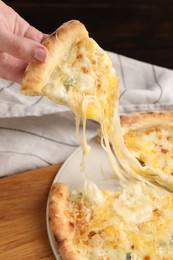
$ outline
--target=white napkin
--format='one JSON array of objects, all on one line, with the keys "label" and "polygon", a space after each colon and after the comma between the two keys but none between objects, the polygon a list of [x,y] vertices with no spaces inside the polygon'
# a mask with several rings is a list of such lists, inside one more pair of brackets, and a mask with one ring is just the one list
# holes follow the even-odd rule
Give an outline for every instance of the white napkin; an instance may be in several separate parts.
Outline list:
[{"label": "white napkin", "polygon": [[[57,105],[53,103],[44,97],[26,97],[20,94],[19,85],[11,82],[0,79],[0,176],[6,176],[49,165],[64,161],[79,145],[75,132],[75,122],[73,113],[65,107]],[[109,52],[114,66],[120,80],[120,113],[129,113],[138,111],[155,110],[173,110],[173,72],[172,70],[156,66],[125,57],[118,54]],[[88,121],[87,128],[87,140],[95,136],[98,125],[92,121]]]}]

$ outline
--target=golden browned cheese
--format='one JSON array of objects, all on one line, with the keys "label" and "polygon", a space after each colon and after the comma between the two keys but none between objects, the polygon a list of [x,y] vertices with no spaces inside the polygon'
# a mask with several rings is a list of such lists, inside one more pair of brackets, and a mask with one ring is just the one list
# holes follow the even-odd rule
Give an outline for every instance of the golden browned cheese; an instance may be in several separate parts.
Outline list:
[{"label": "golden browned cheese", "polygon": [[[59,222],[65,221],[69,231],[63,239],[57,241],[60,252],[62,251],[62,246],[71,244],[77,255],[81,255],[81,259],[96,259],[94,260],[107,259],[111,260],[118,259],[122,260],[127,259],[146,259],[147,256],[151,259],[157,260],[173,259],[173,253],[172,246],[173,242],[172,238],[173,228],[173,195],[168,193],[160,196],[150,190],[145,190],[145,196],[141,196],[140,193],[117,192],[101,191],[102,200],[98,203],[93,203],[76,191],[72,190],[65,186],[66,191],[65,193],[63,207],[53,213],[49,211],[50,224],[54,233],[55,237],[60,237],[59,233],[63,233],[63,229],[56,234],[57,230],[52,225],[56,218],[58,228]],[[61,203],[61,198],[57,192],[50,198],[51,208],[54,202],[54,196],[57,200],[57,204]],[[53,185],[59,190],[62,190],[60,182]]]},{"label": "golden browned cheese", "polygon": [[133,114],[129,116],[122,116],[121,120],[125,143],[130,151],[138,160],[144,167],[148,167],[157,173],[157,178],[159,182],[173,190],[173,166],[172,162],[173,146],[173,112],[169,111],[161,112],[156,111],[154,112],[146,112]]}]

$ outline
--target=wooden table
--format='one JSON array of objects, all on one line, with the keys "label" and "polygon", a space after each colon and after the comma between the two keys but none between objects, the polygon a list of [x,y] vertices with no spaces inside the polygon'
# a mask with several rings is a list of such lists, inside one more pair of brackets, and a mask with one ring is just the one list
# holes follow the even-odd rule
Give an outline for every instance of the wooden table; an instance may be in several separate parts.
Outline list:
[{"label": "wooden table", "polygon": [[46,205],[49,191],[53,180],[62,163],[48,167],[35,170],[0,179],[0,259],[5,260],[23,260],[21,259],[36,260],[40,259],[51,260],[55,259],[50,246],[47,234],[46,225]]}]

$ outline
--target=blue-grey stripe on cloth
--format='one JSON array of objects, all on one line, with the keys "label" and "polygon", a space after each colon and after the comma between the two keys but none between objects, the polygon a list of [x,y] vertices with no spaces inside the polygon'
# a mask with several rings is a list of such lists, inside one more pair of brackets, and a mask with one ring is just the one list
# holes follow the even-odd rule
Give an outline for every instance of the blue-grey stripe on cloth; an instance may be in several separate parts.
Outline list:
[{"label": "blue-grey stripe on cloth", "polygon": [[[67,108],[53,103],[44,97],[28,97],[21,95],[19,90],[20,86],[14,83],[0,79],[0,170],[0,176],[7,176],[36,168],[53,164],[66,160],[71,153],[79,146],[79,142],[76,137],[75,128],[75,119],[73,113]],[[119,109],[121,114],[141,111],[156,110],[173,110],[173,71],[168,69],[149,64],[126,57],[119,54],[109,52],[111,58],[120,80],[120,96]],[[87,124],[87,140],[96,135],[96,131],[99,125],[94,122],[90,119]]]},{"label": "blue-grey stripe on cloth", "polygon": [[[64,161],[74,150],[78,148],[79,142],[76,137],[75,120],[73,113],[70,111],[62,111],[47,115],[21,117],[1,118],[0,121],[0,176],[6,176],[32,169],[53,164]],[[91,121],[88,121],[88,125],[89,131],[87,131],[87,138],[88,140],[94,136],[98,127],[98,125]]]}]

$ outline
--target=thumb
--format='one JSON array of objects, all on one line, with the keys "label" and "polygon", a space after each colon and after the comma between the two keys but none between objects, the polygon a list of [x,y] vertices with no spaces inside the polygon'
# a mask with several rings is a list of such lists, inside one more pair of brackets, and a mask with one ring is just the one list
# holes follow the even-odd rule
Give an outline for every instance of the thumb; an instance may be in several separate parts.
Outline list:
[{"label": "thumb", "polygon": [[1,32],[0,49],[1,52],[5,52],[17,58],[24,60],[28,62],[35,62],[33,63],[40,62],[45,62],[48,54],[48,49],[47,51],[46,47],[39,43],[34,41],[34,40],[18,36],[8,32]]}]

